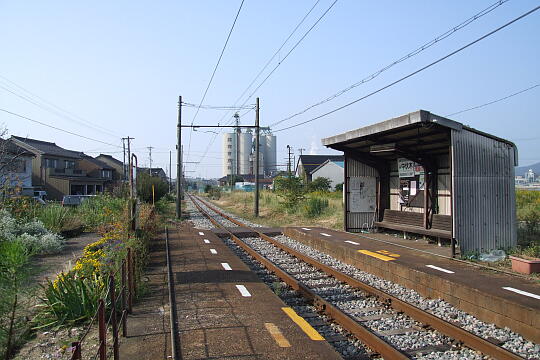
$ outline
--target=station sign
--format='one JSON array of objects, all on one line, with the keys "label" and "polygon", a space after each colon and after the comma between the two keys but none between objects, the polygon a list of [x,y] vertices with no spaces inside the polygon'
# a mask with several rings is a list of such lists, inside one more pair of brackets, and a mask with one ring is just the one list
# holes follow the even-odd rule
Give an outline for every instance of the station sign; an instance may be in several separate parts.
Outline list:
[{"label": "station sign", "polygon": [[404,158],[398,158],[398,170],[399,178],[409,178],[414,177],[417,175],[423,175],[424,171],[423,167],[419,164],[411,160]]}]

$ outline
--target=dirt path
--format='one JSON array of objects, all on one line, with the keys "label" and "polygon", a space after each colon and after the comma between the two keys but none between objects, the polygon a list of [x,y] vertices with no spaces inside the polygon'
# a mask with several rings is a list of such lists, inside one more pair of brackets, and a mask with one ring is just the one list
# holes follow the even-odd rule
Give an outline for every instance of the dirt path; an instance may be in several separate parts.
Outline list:
[{"label": "dirt path", "polygon": [[41,283],[47,278],[53,279],[57,273],[69,269],[78,257],[80,257],[85,246],[100,239],[100,236],[95,233],[86,233],[81,235],[67,240],[64,247],[60,253],[48,255],[42,255],[34,257],[31,260],[32,266],[35,266],[36,271],[30,279],[28,283],[32,284]]}]

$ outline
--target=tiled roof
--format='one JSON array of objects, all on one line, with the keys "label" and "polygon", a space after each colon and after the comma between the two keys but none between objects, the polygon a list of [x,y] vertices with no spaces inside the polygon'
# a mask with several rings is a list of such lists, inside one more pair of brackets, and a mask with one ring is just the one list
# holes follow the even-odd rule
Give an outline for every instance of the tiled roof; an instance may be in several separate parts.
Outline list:
[{"label": "tiled roof", "polygon": [[113,169],[112,167],[104,162],[85,154],[82,154],[82,158],[94,164],[102,169]]},{"label": "tiled roof", "polygon": [[32,152],[44,155],[52,155],[77,159],[81,159],[81,152],[74,151],[65,149],[51,142],[47,142],[39,140],[21,137],[15,136],[10,137],[20,146]]},{"label": "tiled roof", "polygon": [[123,166],[123,162],[115,158],[110,155],[104,154],[101,154],[95,158],[99,158],[101,157],[105,158],[118,165],[119,166]]},{"label": "tiled roof", "polygon": [[8,139],[4,139],[0,138],[0,152],[5,152],[12,155],[27,155],[34,156],[34,154],[33,154],[24,148],[17,145],[12,141]]},{"label": "tiled roof", "polygon": [[344,157],[341,155],[301,155],[299,158],[299,166],[300,162],[304,168],[304,171],[309,174],[310,173],[326,161],[328,160],[333,161],[343,161]]}]

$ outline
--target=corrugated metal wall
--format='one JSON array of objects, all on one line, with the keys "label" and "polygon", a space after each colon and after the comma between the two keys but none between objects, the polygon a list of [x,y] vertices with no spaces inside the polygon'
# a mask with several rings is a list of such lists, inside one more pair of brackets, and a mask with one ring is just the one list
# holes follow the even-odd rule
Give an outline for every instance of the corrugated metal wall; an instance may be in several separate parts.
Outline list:
[{"label": "corrugated metal wall", "polygon": [[[358,177],[367,176],[378,177],[378,172],[377,170],[349,157],[348,156],[345,162],[347,176],[345,189],[346,193],[346,196],[349,196],[348,191],[350,177]],[[374,218],[374,212],[370,212],[350,213],[346,208],[346,231],[359,232],[367,224],[371,225]],[[346,201],[346,205],[350,202]]]},{"label": "corrugated metal wall", "polygon": [[453,196],[454,235],[459,244],[462,254],[471,251],[482,251],[515,246],[517,241],[515,203],[514,166],[514,148],[509,144],[477,134],[464,129],[460,130],[452,130],[452,174]]}]

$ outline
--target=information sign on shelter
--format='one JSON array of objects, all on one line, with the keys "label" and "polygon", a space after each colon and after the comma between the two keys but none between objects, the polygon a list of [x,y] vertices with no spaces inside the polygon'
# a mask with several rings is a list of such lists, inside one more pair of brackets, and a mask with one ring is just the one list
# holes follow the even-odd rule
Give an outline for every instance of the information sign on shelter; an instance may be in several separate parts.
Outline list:
[{"label": "information sign on shelter", "polygon": [[424,173],[422,166],[415,162],[405,158],[399,158],[398,161],[398,169],[399,177],[402,178],[406,178],[413,177],[416,175],[423,175]]},{"label": "information sign on shelter", "polygon": [[376,177],[349,177],[349,208],[350,212],[374,212],[376,208]]}]

